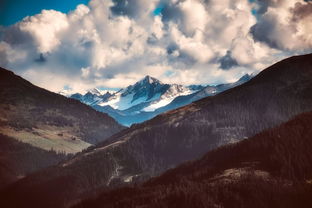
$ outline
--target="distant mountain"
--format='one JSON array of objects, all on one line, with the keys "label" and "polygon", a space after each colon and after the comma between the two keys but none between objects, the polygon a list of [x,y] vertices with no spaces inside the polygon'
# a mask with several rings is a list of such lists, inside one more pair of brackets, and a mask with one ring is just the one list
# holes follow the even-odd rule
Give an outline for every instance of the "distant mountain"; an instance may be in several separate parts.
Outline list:
[{"label": "distant mountain", "polygon": [[312,111],[312,54],[289,58],[270,66],[249,81],[239,86],[232,88],[217,95],[205,98],[183,107],[160,115],[144,123],[135,125],[116,134],[94,148],[90,148],[71,159],[56,166],[38,172],[26,177],[4,190],[0,195],[5,200],[14,203],[28,204],[34,207],[61,207],[73,203],[89,194],[93,194],[100,190],[143,181],[155,176],[188,160],[193,160],[202,156],[207,152],[227,144],[234,143],[254,135],[268,128],[278,125],[303,112]]},{"label": "distant mountain", "polygon": [[114,94],[111,92],[107,91],[104,93],[103,94],[95,88],[89,91],[85,94],[83,95],[79,93],[76,93],[69,96],[71,98],[81,101],[81,102],[91,106],[96,105],[104,100],[106,100],[110,98]]},{"label": "distant mountain", "polygon": [[175,98],[179,96],[191,94],[205,87],[199,85],[190,87],[174,84],[171,85],[165,84],[154,78],[149,76],[147,76],[136,83],[114,93],[106,92],[104,95],[97,91],[88,91],[86,94],[82,95],[78,93],[69,96],[91,106],[95,109],[101,112],[107,113],[122,125],[129,126],[134,123],[139,123],[150,119],[160,113],[158,112],[153,112],[157,109],[170,103]]},{"label": "distant mountain", "polygon": [[99,112],[80,102],[48,91],[33,85],[10,71],[0,68],[0,131],[1,139],[3,143],[0,148],[0,162],[6,161],[0,172],[0,183],[5,180],[1,175],[10,175],[11,180],[23,177],[29,173],[44,167],[55,164],[65,158],[66,154],[79,152],[91,146],[103,141],[113,134],[124,128],[107,115]]},{"label": "distant mountain", "polygon": [[108,208],[137,207],[150,207],[165,208],[170,207],[191,208],[216,207],[233,208],[250,207],[261,208],[265,207],[282,208],[312,207],[312,131],[312,111],[296,117],[278,127],[263,132],[251,138],[232,145],[228,145],[208,153],[199,160],[186,163],[175,169],[170,170],[161,176],[150,180],[142,185],[136,187],[119,189],[102,193],[95,199],[85,200],[74,208],[95,208],[104,206]]},{"label": "distant mountain", "polygon": [[[181,107],[201,99],[207,97],[216,95],[222,92],[232,88],[240,85],[250,80],[255,76],[253,75],[246,74],[243,76],[237,81],[233,83],[224,84],[220,84],[215,86],[207,86],[194,93],[188,95],[180,96],[176,97],[172,102],[165,106],[155,110],[158,114]],[[194,86],[189,86],[192,88],[199,89]]]},{"label": "distant mountain", "polygon": [[186,86],[174,84],[164,84],[158,80],[149,76],[144,77],[143,79],[134,84],[113,94],[109,93],[101,95],[98,91],[94,93],[89,91],[85,95],[77,94],[70,95],[71,97],[91,106],[98,111],[107,113],[122,125],[129,126],[135,123],[139,123],[151,119],[159,114],[191,103],[205,97],[215,95],[221,92],[241,84],[249,80],[253,76],[245,75],[238,82],[227,84],[222,84],[215,86],[209,86],[205,87],[200,85],[196,85]]}]

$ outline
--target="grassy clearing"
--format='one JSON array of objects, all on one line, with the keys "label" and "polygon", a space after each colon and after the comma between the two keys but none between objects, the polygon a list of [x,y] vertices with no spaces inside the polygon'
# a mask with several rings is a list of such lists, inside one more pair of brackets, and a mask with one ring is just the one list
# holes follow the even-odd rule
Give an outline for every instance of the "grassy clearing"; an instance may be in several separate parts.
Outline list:
[{"label": "grassy clearing", "polygon": [[92,145],[86,142],[85,142],[70,132],[65,128],[43,128],[45,129],[38,128],[34,128],[30,130],[24,130],[26,129],[19,130],[6,126],[0,126],[0,132],[11,137],[16,139],[22,142],[27,143],[45,150],[53,150],[57,152],[73,153],[77,153]]}]

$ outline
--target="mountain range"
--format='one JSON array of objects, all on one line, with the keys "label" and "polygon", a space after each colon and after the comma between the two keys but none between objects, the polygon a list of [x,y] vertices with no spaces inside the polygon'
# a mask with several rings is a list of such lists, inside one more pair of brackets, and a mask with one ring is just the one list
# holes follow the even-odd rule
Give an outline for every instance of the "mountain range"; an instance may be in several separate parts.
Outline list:
[{"label": "mountain range", "polygon": [[226,90],[244,83],[250,80],[253,75],[246,74],[237,81],[237,82],[225,84],[221,84],[214,86],[208,86],[196,85],[186,86],[175,84],[165,84],[153,77],[147,76],[133,85],[127,87],[116,92],[106,91],[101,92],[101,91],[95,88],[83,95],[79,93],[72,94],[68,97],[76,99],[92,107],[97,110],[108,114],[121,124],[125,126],[129,126],[133,124],[142,122],[150,119],[162,113],[191,103],[205,97],[215,95]]},{"label": "mountain range", "polygon": [[[201,165],[190,166],[190,170],[199,169],[190,176],[214,180],[213,176],[217,176],[213,166],[222,165],[227,161],[231,164],[228,169],[234,169],[247,167],[247,171],[243,169],[242,172],[248,174],[248,168],[255,164],[256,169],[250,170],[264,176],[276,173],[262,169],[256,172],[259,163],[261,168],[266,165],[272,166],[277,165],[277,176],[287,179],[291,173],[296,174],[294,170],[296,163],[289,159],[304,147],[305,140],[298,140],[299,150],[296,143],[278,140],[262,143],[244,142],[247,138],[252,137],[262,131],[281,124],[301,113],[312,111],[312,54],[290,57],[273,65],[272,65],[244,84],[232,88],[214,96],[207,97],[180,108],[161,114],[150,120],[123,130],[67,160],[58,164],[29,175],[9,186],[0,193],[0,203],[8,205],[7,207],[19,207],[27,205],[34,207],[69,207],[78,203],[83,199],[96,196],[104,191],[121,186],[138,183],[145,181],[179,165],[184,162],[197,159],[205,155],[208,151],[216,150],[209,154],[209,164],[201,169]],[[308,163],[304,162],[298,166],[300,180],[310,180],[309,158]],[[109,195],[110,200],[122,205],[127,198],[117,199],[113,196],[119,197],[118,190],[104,195],[104,202]],[[296,127],[296,119],[290,124],[305,132],[304,128],[309,128],[309,121],[303,117]],[[221,170],[221,178],[237,174],[236,170],[227,171],[227,167]],[[219,151],[214,149],[241,141],[235,150],[236,145],[231,146],[228,156],[226,147]],[[245,150],[249,153],[235,161],[235,154]],[[126,189],[124,197],[129,196],[129,203],[127,207],[136,206]],[[266,152],[271,147],[282,149],[279,153]],[[145,198],[150,201],[150,194],[154,190],[152,186]],[[217,190],[223,190],[222,181],[217,183]],[[280,135],[273,132],[277,138],[285,138],[287,133]],[[258,153],[266,155],[260,162]],[[285,153],[289,154],[279,160],[278,156]],[[236,190],[234,186],[224,190]],[[138,198],[144,201],[140,191]],[[249,185],[241,186],[244,191]],[[248,143],[252,148],[242,145]],[[178,191],[179,184],[174,182]],[[287,129],[288,124],[280,128]],[[172,178],[180,179],[175,174]],[[205,197],[198,202],[205,202]],[[273,184],[280,180],[272,180]],[[203,186],[210,188],[205,182]],[[298,162],[304,157],[299,156]],[[263,136],[267,138],[270,132]],[[211,168],[213,172],[206,172]],[[303,194],[310,193],[303,190]],[[301,124],[303,120],[308,122]],[[186,179],[190,177],[186,173]],[[230,159],[234,160],[232,165]],[[279,161],[282,167],[278,166]],[[148,93],[144,95],[150,97]],[[301,134],[295,136],[301,137]],[[301,152],[305,154],[305,150]],[[176,193],[174,189],[172,193]],[[225,196],[227,192],[223,192]]]}]

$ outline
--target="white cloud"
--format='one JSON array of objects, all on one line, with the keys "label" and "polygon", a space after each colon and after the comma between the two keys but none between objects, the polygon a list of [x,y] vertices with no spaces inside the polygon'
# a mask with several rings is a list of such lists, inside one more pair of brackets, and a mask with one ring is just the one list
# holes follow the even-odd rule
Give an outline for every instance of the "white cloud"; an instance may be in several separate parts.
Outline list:
[{"label": "white cloud", "polygon": [[27,17],[19,24],[19,29],[23,32],[29,33],[34,39],[39,52],[43,53],[50,52],[59,45],[61,40],[58,36],[58,33],[67,28],[69,25],[66,14],[52,10],[43,10],[41,13],[35,16]]},{"label": "white cloud", "polygon": [[[125,87],[147,74],[160,78],[163,82],[187,84],[206,83],[216,83],[234,81],[245,73],[258,71],[284,57],[293,54],[312,52],[312,2],[306,2],[299,0],[258,0],[252,3],[247,0],[147,0],[91,0],[88,6],[80,5],[73,11],[67,14],[52,10],[44,10],[39,14],[25,19],[13,26],[6,28],[0,28],[2,35],[0,41],[0,64],[13,70],[36,84],[54,91],[60,91],[65,85],[74,90],[80,91],[97,86],[112,87]],[[153,12],[158,6],[162,11],[158,16],[154,16]],[[170,71],[170,77],[166,72]]]},{"label": "white cloud", "polygon": [[210,19],[205,7],[200,1],[194,0],[188,0],[180,2],[179,6],[178,6],[183,14],[183,24],[182,26],[187,34],[191,34],[197,31],[198,30],[202,31],[206,29],[205,28]]},{"label": "white cloud", "polygon": [[277,2],[269,2],[274,6],[268,7],[266,12],[262,14],[259,18],[259,22],[253,27],[253,32],[256,39],[264,42],[268,44],[273,47],[283,50],[292,51],[303,51],[301,50],[311,51],[312,45],[312,1],[306,2],[298,0],[280,0]]}]

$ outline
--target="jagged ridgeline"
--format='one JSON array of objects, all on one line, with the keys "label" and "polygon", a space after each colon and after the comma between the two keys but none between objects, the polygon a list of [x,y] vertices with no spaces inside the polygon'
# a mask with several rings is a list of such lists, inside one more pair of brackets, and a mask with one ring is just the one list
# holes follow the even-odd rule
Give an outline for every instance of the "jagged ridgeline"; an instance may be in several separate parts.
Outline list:
[{"label": "jagged ridgeline", "polygon": [[83,95],[78,93],[67,96],[78,100],[88,105],[101,112],[107,113],[122,125],[128,126],[146,121],[162,113],[191,103],[205,97],[212,96],[229,89],[249,81],[254,76],[246,74],[237,81],[233,83],[221,84],[213,86],[194,85],[186,86],[175,84],[165,84],[153,77],[147,76],[134,84],[127,87],[116,92],[108,91],[103,91],[96,89],[89,90],[86,94]]}]

